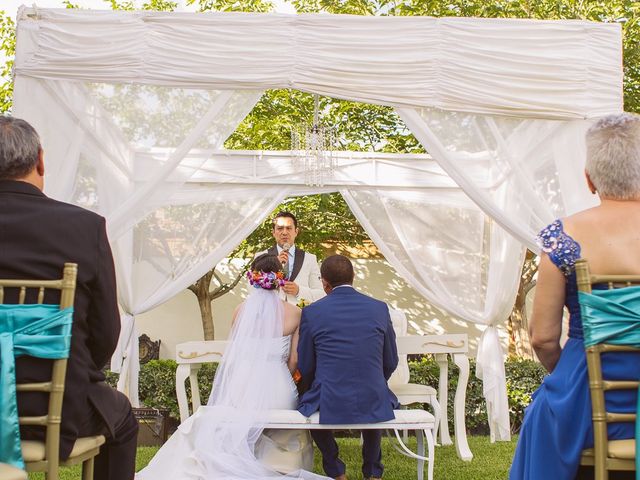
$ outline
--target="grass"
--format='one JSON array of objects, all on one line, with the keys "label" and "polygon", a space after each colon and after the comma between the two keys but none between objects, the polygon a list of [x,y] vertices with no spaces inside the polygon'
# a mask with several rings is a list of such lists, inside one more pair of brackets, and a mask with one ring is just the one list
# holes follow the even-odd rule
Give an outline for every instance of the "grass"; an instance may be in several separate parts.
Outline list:
[{"label": "grass", "polygon": [[[436,447],[435,454],[434,479],[445,480],[503,480],[507,478],[509,469],[515,448],[516,438],[510,442],[499,442],[491,444],[488,437],[469,437],[469,444],[474,456],[472,462],[464,462],[456,456],[455,446]],[[407,480],[416,478],[416,461],[403,456],[393,449],[386,437],[383,441],[383,462],[385,466],[384,480]],[[350,480],[361,480],[361,448],[358,439],[350,438],[342,438],[338,440],[342,459],[347,465],[347,474]],[[158,449],[157,447],[140,447],[137,452],[136,469],[140,469],[147,465]],[[80,467],[61,469],[60,480],[76,480],[80,478]],[[316,449],[315,460],[315,472],[322,474],[320,453]],[[44,476],[40,474],[29,474],[29,480],[43,480]],[[415,439],[410,438],[409,446],[415,450]]]}]

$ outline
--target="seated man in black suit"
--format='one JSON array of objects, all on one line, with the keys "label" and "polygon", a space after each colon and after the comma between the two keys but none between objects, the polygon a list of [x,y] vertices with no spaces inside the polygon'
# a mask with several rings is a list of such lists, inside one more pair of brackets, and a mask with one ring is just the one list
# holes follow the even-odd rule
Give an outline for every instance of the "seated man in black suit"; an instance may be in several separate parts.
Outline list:
[{"label": "seated man in black suit", "polygon": [[[103,217],[84,209],[48,198],[42,191],[44,175],[43,152],[37,132],[24,120],[0,115],[0,241],[0,278],[33,279],[59,279],[65,262],[78,263],[78,271],[70,352],[66,376],[62,415],[60,453],[61,458],[68,458],[77,437],[104,434],[107,440],[96,460],[94,480],[131,480],[134,476],[136,446],[138,425],[127,398],[106,384],[102,369],[114,351],[120,331],[120,320],[117,303],[114,266]],[[22,356],[16,363],[17,381],[44,381],[50,377],[51,361]],[[23,393],[17,397],[20,413],[34,415],[47,413],[47,395]],[[22,438],[44,440],[43,430],[38,427],[22,428]],[[59,303],[59,294],[48,292],[44,303]],[[14,299],[7,296],[4,303],[17,303],[17,294]]]}]

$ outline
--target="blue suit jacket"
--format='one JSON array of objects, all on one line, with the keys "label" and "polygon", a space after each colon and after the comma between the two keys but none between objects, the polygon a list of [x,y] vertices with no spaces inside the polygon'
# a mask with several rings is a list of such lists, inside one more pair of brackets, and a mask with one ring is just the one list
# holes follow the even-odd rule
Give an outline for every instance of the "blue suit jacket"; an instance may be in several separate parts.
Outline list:
[{"label": "blue suit jacket", "polygon": [[298,366],[303,378],[303,382],[310,383],[310,388],[300,398],[298,410],[307,417],[319,410],[321,424],[373,423],[394,419],[393,408],[399,408],[397,399],[387,386],[387,380],[397,367],[398,359],[395,336],[386,304],[358,292],[350,287],[338,287],[327,296],[303,308],[298,349]]}]

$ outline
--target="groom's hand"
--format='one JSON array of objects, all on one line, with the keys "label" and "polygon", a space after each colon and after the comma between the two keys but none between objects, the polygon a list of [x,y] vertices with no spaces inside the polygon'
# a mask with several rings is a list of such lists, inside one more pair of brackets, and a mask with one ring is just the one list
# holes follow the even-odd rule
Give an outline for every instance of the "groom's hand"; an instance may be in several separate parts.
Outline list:
[{"label": "groom's hand", "polygon": [[285,281],[285,283],[283,287],[282,286],[283,289],[287,294],[296,296],[298,294],[299,290],[299,286],[294,282],[289,281]]}]

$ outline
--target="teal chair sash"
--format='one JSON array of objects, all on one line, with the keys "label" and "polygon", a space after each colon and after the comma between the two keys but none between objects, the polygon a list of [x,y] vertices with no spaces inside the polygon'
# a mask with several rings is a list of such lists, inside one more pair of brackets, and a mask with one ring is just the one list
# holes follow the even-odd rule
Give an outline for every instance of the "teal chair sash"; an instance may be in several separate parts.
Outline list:
[{"label": "teal chair sash", "polygon": [[16,393],[15,357],[28,356],[46,359],[59,359],[68,358],[70,345],[73,309],[69,308],[61,311],[58,305],[42,305],[38,304],[18,305],[0,304],[0,461],[22,469],[25,467],[21,450]]},{"label": "teal chair sash", "polygon": [[[640,348],[640,286],[606,290],[593,290],[591,294],[579,292],[579,301],[581,309],[585,348],[598,344],[605,343],[617,345],[628,345]],[[640,480],[640,422],[636,415],[636,479]],[[640,387],[638,393],[638,411],[640,411]]]}]

